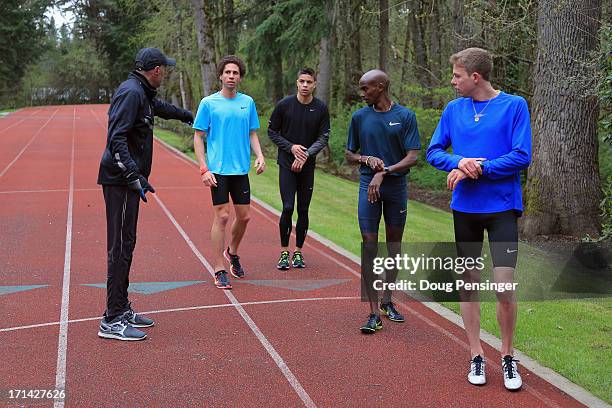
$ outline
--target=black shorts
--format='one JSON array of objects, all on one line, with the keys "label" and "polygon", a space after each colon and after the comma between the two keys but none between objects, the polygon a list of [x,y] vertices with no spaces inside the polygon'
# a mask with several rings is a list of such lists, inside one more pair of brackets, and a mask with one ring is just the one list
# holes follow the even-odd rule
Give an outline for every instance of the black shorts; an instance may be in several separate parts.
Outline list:
[{"label": "black shorts", "polygon": [[221,175],[213,173],[217,182],[217,187],[211,187],[211,190],[213,205],[219,205],[229,203],[229,196],[231,196],[233,204],[242,205],[246,205],[250,204],[250,185],[248,175]]},{"label": "black shorts", "polygon": [[493,213],[468,213],[457,211],[453,211],[454,230],[458,256],[476,258],[481,256],[485,229],[487,230],[492,260],[494,267],[515,267],[517,262],[518,248],[518,229],[517,225],[518,213],[514,210]]}]

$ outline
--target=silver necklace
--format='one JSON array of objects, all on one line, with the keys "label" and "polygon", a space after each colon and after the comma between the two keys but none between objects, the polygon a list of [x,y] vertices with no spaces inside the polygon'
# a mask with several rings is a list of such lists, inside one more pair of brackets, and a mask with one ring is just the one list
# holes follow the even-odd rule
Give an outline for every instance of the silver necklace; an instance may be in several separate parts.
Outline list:
[{"label": "silver necklace", "polygon": [[473,98],[471,98],[472,105],[474,113],[474,121],[477,122],[481,119],[479,118],[485,115],[483,115],[484,110],[488,107],[489,104],[492,100],[493,99],[499,95],[499,93],[497,93],[493,98],[489,99],[489,100],[482,110],[479,112],[476,111]]}]

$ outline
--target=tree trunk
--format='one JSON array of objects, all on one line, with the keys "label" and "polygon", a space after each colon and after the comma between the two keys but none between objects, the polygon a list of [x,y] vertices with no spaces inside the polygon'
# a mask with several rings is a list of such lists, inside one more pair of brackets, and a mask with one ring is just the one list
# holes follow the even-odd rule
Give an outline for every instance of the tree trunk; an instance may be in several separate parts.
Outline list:
[{"label": "tree trunk", "polygon": [[469,26],[469,24],[465,24],[464,19],[464,0],[453,0],[453,31],[454,47],[454,51],[457,52],[468,47],[470,42],[471,36],[471,32]]},{"label": "tree trunk", "polygon": [[331,53],[330,40],[328,36],[325,36],[321,38],[319,45],[319,59],[316,94],[318,98],[328,105],[329,105],[330,93],[331,71]]},{"label": "tree trunk", "polygon": [[269,70],[268,75],[268,82],[269,94],[271,98],[273,103],[275,104],[284,97],[283,90],[283,80],[282,57],[282,53],[280,47],[276,47],[273,51],[273,57],[270,62]]},{"label": "tree trunk", "polygon": [[195,19],[194,19],[198,44],[200,68],[201,70],[203,90],[203,96],[207,96],[215,91],[217,83],[217,78],[214,60],[214,40],[212,37],[212,28],[202,0],[192,0],[195,12]]},{"label": "tree trunk", "polygon": [[171,95],[171,104],[177,106],[181,106],[178,95],[174,92]]},{"label": "tree trunk", "polygon": [[405,104],[407,103],[406,99],[408,95],[406,83],[407,84],[412,80],[409,76],[412,72],[411,68],[412,64],[410,59],[411,49],[411,32],[410,25],[407,23],[406,27],[404,43],[403,52],[403,60],[401,72],[401,82],[402,86],[400,92],[400,97],[401,101]]},{"label": "tree trunk", "polygon": [[346,42],[344,48],[345,58],[344,65],[345,69],[344,102],[350,105],[361,100],[358,83],[360,78],[363,73],[361,66],[360,27],[361,6],[360,2],[356,0],[347,0],[348,9],[348,13],[343,17],[346,28]]},{"label": "tree trunk", "polygon": [[[432,90],[440,87],[441,71],[441,66],[439,57],[441,45],[441,33],[442,27],[440,27],[441,16],[438,1],[434,0],[431,6],[431,14],[429,15],[427,20],[429,28],[429,60],[428,58],[430,68],[429,81]],[[432,93],[432,107],[438,109],[443,108],[444,102],[441,97],[437,97]]]},{"label": "tree trunk", "polygon": [[533,149],[533,162],[529,170],[526,197],[526,218],[522,227],[523,233],[528,237],[553,234],[571,235],[580,237],[586,234],[596,235],[600,228],[599,203],[602,195],[598,164],[598,142],[597,135],[598,107],[597,98],[589,88],[595,75],[593,66],[588,63],[591,53],[598,48],[598,33],[601,9],[601,0],[584,0],[580,2],[569,2],[554,0],[540,0],[538,8],[538,30],[536,67],[534,80],[533,117],[534,144]]},{"label": "tree trunk", "polygon": [[183,109],[190,109],[190,104],[187,98],[187,94],[185,88],[184,74],[185,68],[183,65],[185,64],[184,51],[183,53],[184,45],[182,39],[182,27],[183,19],[181,9],[179,9],[176,16],[177,34],[176,40],[177,44],[178,58],[179,65],[178,69],[179,83],[179,88],[181,100],[181,105]]},{"label": "tree trunk", "polygon": [[186,94],[185,96],[187,109],[192,110],[197,110],[198,106],[196,101],[194,101],[194,98],[191,78],[188,70],[183,72],[184,76],[183,77],[185,85],[184,89]]},{"label": "tree trunk", "polygon": [[183,71],[179,71],[179,85],[181,100],[181,106],[185,109],[189,110],[190,108],[187,100],[187,96],[185,88],[184,77]]},{"label": "tree trunk", "polygon": [[235,54],[237,42],[237,29],[234,25],[234,5],[233,0],[225,0],[225,37],[227,49],[227,54],[231,55]]},{"label": "tree trunk", "polygon": [[379,0],[379,64],[379,68],[387,73],[387,51],[389,47],[389,5],[388,0]]},{"label": "tree trunk", "polygon": [[415,58],[416,70],[416,76],[423,93],[422,98],[422,104],[424,108],[428,108],[432,107],[431,89],[431,80],[426,47],[425,43],[422,11],[419,6],[423,3],[417,0],[413,0],[413,7],[410,11],[409,22]]},{"label": "tree trunk", "polygon": [[325,33],[321,38],[319,44],[319,57],[316,96],[329,106],[331,91],[332,61],[332,49],[331,38],[334,19],[334,6],[332,1],[326,1],[325,4],[326,10]]}]

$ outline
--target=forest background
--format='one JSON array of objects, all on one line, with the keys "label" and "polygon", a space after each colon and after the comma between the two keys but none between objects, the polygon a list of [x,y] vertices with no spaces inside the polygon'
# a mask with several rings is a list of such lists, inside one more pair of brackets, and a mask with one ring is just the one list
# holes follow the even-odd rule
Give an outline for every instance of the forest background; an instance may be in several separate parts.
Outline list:
[{"label": "forest background", "polygon": [[[611,4],[600,0],[412,0],[408,1],[388,0],[179,0],[175,1],[99,0],[4,0],[0,12],[0,109],[49,104],[108,103],[114,90],[132,68],[136,51],[143,46],[156,46],[178,61],[160,91],[161,98],[196,112],[200,99],[219,89],[214,65],[223,55],[234,54],[244,58],[249,68],[240,89],[255,99],[263,126],[260,136],[270,160],[275,151],[265,134],[265,124],[276,101],[295,90],[296,72],[303,66],[311,66],[318,71],[317,96],[328,104],[333,119],[330,146],[318,160],[327,172],[349,178],[355,177],[355,169],[345,165],[343,153],[351,113],[362,106],[357,85],[360,76],[369,69],[382,68],[390,74],[393,99],[417,112],[422,145],[426,148],[445,104],[456,97],[450,86],[451,68],[447,59],[454,52],[472,45],[485,48],[494,54],[493,84],[496,88],[525,97],[531,109],[535,159],[524,177],[526,213],[521,222],[522,237],[605,240],[612,237],[612,132],[611,115],[612,53]],[[422,158],[410,177],[418,199],[447,207],[448,193],[444,192],[445,174],[435,170]],[[191,130],[162,121],[161,125],[183,135],[183,150],[191,149]],[[58,27],[49,10],[62,10],[71,22]]]}]

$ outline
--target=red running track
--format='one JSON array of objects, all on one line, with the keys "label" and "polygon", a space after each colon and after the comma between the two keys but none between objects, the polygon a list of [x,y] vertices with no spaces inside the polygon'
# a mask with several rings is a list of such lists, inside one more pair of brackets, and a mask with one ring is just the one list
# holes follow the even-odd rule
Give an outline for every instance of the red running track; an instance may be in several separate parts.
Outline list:
[{"label": "red running track", "polygon": [[[0,390],[65,388],[68,396],[65,402],[56,402],[55,406],[86,407],[284,406],[537,407],[573,407],[581,404],[523,367],[524,390],[513,393],[505,391],[495,349],[484,347],[489,358],[488,385],[476,388],[466,382],[468,355],[462,329],[420,303],[399,303],[408,320],[403,325],[384,321],[384,330],[372,336],[363,336],[357,329],[367,316],[367,307],[359,301],[359,265],[309,237],[305,250],[308,269],[280,272],[275,269],[278,252],[277,216],[254,203],[252,217],[239,254],[248,276],[243,280],[233,280],[234,291],[216,290],[209,270],[212,211],[209,191],[201,186],[196,166],[156,142],[151,181],[158,191],[141,208],[137,244],[130,279],[135,286],[147,282],[185,282],[185,286],[153,293],[132,293],[130,297],[137,311],[150,312],[157,325],[147,330],[148,340],[140,342],[121,342],[97,338],[98,320],[105,307],[105,288],[92,286],[106,282],[105,222],[103,196],[96,182],[99,159],[106,140],[106,105],[86,105],[23,109],[0,120],[0,353],[4,360],[0,368]],[[0,403],[9,406],[29,406],[33,401],[8,401],[5,396]],[[9,294],[8,287],[41,285]],[[47,399],[36,406],[53,406]]]}]

